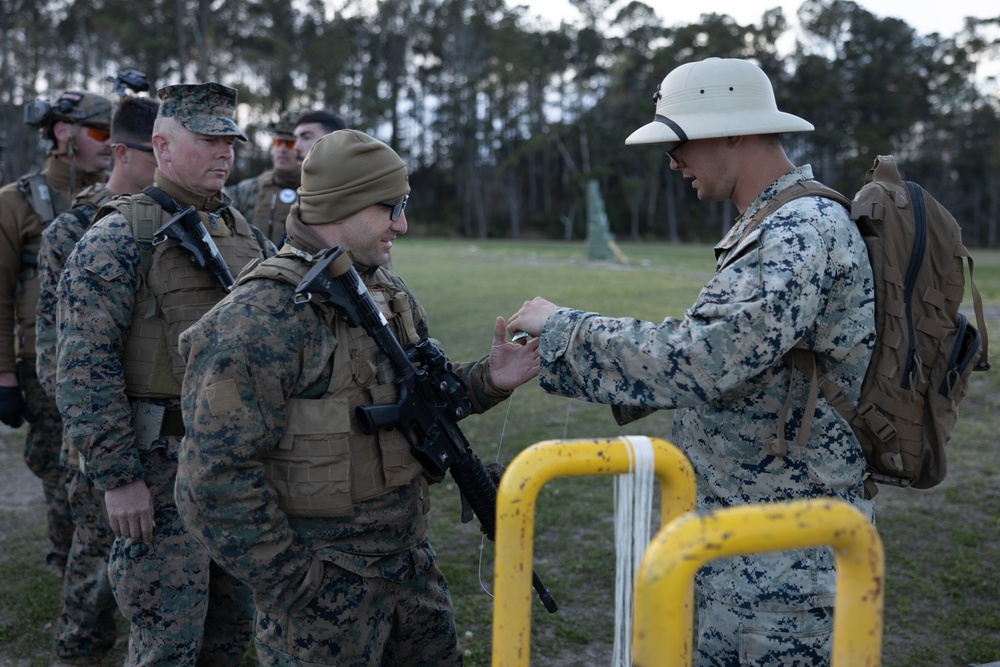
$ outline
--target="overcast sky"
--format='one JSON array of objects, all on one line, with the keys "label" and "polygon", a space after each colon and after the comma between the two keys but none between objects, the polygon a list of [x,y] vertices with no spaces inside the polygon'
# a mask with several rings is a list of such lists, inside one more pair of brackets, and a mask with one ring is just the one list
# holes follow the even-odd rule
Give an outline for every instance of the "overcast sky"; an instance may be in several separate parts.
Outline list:
[{"label": "overcast sky", "polygon": [[[964,17],[993,18],[1000,16],[1000,3],[995,0],[948,0],[944,2],[934,2],[927,0],[856,0],[858,4],[877,16],[901,18],[921,34],[937,32],[950,37],[962,29]],[[681,0],[644,0],[668,26],[695,23],[700,15],[706,13],[728,14],[741,23],[756,23],[767,9],[781,6],[787,18],[794,23],[796,10],[803,4],[802,0],[706,0],[702,2],[685,2]],[[568,0],[508,0],[508,7],[520,4],[529,5],[531,13],[541,15],[555,26],[564,18],[574,22],[580,15]]]}]

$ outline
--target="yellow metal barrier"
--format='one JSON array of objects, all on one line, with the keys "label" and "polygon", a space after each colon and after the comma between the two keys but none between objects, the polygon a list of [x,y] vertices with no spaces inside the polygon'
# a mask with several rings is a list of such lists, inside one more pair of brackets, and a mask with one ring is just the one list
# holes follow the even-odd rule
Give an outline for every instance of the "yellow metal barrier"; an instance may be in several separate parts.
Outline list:
[{"label": "yellow metal barrier", "polygon": [[731,508],[707,514],[687,514],[659,530],[644,554],[636,580],[632,651],[634,667],[688,667],[692,664],[693,582],[696,571],[709,560],[741,554],[828,545],[834,548],[838,578],[834,613],[833,662],[834,667],[876,667],[880,666],[884,583],[884,561],[881,541],[874,527],[857,509],[842,500],[818,499]]},{"label": "yellow metal barrier", "polygon": [[[524,450],[511,462],[502,476],[498,491],[495,544],[494,613],[492,644],[492,664],[496,667],[519,667],[529,665],[532,588],[534,509],[539,491],[545,483],[556,477],[623,474],[630,471],[630,447],[624,439],[544,440]],[[654,470],[661,487],[661,527],[695,507],[695,475],[688,460],[675,446],[661,439],[650,438],[654,451]]]}]

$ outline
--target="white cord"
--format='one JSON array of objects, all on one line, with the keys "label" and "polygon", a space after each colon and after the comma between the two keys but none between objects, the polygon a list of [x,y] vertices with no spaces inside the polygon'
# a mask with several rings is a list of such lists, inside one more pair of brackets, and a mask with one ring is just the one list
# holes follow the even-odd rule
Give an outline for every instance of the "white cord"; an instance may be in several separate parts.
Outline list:
[{"label": "white cord", "polygon": [[[506,425],[509,418],[513,396],[507,398],[507,409],[501,430],[500,439],[497,451],[496,461],[500,461],[500,453],[503,443]],[[483,552],[486,540],[485,536],[483,536],[480,547],[479,562],[479,582],[482,590],[492,598],[496,597],[488,590],[483,580],[482,571]],[[567,438],[569,418],[572,401],[566,401],[567,404],[564,422],[563,441]]]},{"label": "white cord", "polygon": [[643,555],[650,539],[650,525],[652,509],[654,454],[650,438],[643,436],[628,436],[623,438],[628,448],[629,458],[629,474],[616,475],[614,486],[616,556],[615,599],[615,623],[612,667],[630,667],[632,663],[631,654],[631,641],[634,581]]},{"label": "white cord", "polygon": [[[483,580],[483,574],[482,570],[483,560],[483,554],[486,540],[486,536],[482,535],[479,553],[479,561],[478,576],[481,589],[492,598],[496,597],[488,590]],[[495,461],[499,463],[500,457],[500,453],[503,443],[506,425],[509,418],[513,396],[510,396],[507,400],[507,408],[501,430]]]}]

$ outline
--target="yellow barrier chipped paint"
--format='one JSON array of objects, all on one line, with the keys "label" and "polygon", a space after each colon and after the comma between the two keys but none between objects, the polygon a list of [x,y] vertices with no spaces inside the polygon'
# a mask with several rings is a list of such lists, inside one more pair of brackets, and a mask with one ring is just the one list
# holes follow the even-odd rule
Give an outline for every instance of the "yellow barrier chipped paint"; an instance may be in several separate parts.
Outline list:
[{"label": "yellow barrier chipped paint", "polygon": [[632,650],[634,667],[687,667],[692,664],[693,578],[698,569],[709,560],[741,554],[829,545],[834,549],[838,577],[834,612],[833,667],[876,667],[880,666],[884,583],[884,561],[882,544],[874,527],[857,509],[842,500],[818,499],[731,508],[707,514],[688,514],[661,528],[645,552],[636,581]]},{"label": "yellow barrier chipped paint", "polygon": [[[502,476],[498,491],[495,544],[494,613],[492,644],[492,664],[496,667],[519,667],[529,665],[530,648],[531,605],[534,594],[531,577],[533,554],[534,510],[539,491],[544,484],[557,477],[624,474],[629,472],[631,448],[624,439],[545,440],[523,450],[510,464]],[[685,456],[674,445],[661,439],[650,438],[654,451],[654,471],[661,487],[661,531],[670,521],[694,508],[696,491],[693,469]],[[545,572],[538,572],[544,581]]]}]

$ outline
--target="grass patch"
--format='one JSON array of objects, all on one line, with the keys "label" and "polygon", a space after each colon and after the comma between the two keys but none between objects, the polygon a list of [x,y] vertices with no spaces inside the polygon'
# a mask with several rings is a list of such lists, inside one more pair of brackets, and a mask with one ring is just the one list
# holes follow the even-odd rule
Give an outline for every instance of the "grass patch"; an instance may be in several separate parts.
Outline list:
[{"label": "grass patch", "polygon": [[52,573],[40,566],[47,552],[47,534],[44,526],[18,512],[4,511],[0,515],[5,526],[4,533],[19,535],[17,540],[6,540],[0,563],[0,633],[0,645],[8,645],[14,650],[28,654],[47,651],[50,647],[43,637],[32,630],[38,627],[50,627],[60,608],[60,593],[57,579]]},{"label": "grass patch", "polygon": [[[994,454],[995,433],[1000,429],[1000,376],[994,372],[975,374],[949,453],[949,478],[938,488],[925,491],[883,489],[877,499],[878,528],[886,550],[886,601],[882,663],[894,667],[962,667],[968,663],[1000,660],[1000,576],[1000,463]],[[525,300],[541,295],[557,303],[612,316],[654,320],[681,316],[715,269],[711,247],[622,243],[629,265],[587,262],[585,243],[436,240],[403,237],[393,249],[393,265],[429,311],[431,331],[453,362],[473,360],[489,351],[495,316],[511,316]],[[558,479],[542,488],[535,516],[534,567],[561,608],[550,615],[535,601],[532,612],[531,663],[537,667],[610,663],[614,624],[614,523],[611,479],[602,476]],[[509,463],[521,450],[541,440],[614,437],[639,434],[671,439],[671,413],[665,410],[624,428],[616,426],[607,407],[550,396],[533,383],[518,390],[508,404],[462,421],[462,428],[482,460]],[[40,566],[47,546],[37,506],[27,519],[22,512],[3,512],[3,547],[0,557],[0,655],[34,665],[47,665],[59,593],[58,581]],[[432,487],[431,539],[450,584],[468,667],[490,665],[493,600],[483,589],[493,590],[493,544],[482,545],[477,523],[461,524],[458,492],[452,483]],[[1000,333],[1000,253],[976,250],[976,280],[989,309],[991,330]],[[20,465],[19,446],[4,432],[9,466]]]}]

